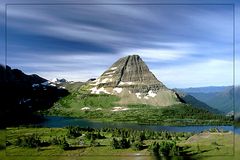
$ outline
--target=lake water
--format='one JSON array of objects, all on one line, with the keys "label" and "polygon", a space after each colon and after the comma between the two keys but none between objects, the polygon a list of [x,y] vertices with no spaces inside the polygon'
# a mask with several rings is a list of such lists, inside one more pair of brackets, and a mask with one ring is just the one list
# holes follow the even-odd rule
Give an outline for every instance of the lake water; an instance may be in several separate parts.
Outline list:
[{"label": "lake water", "polygon": [[54,127],[54,128],[70,126],[79,126],[84,128],[88,127],[93,128],[106,128],[104,127],[113,128],[130,128],[140,130],[146,130],[144,129],[155,131],[161,131],[180,132],[191,132],[198,133],[202,131],[208,130],[211,128],[217,128],[221,130],[222,129],[228,131],[235,131],[235,133],[240,134],[240,128],[235,128],[235,130],[233,126],[169,126],[153,125],[149,125],[143,124],[145,125],[133,123],[122,123],[102,122],[97,122],[89,120],[76,118],[71,118],[52,116],[47,116],[45,121],[39,124],[40,126],[45,127]]}]

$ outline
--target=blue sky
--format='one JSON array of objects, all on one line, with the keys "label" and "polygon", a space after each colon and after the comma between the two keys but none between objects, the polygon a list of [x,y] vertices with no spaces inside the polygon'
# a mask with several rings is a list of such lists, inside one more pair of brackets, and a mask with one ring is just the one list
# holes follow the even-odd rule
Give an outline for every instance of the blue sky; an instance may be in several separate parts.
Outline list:
[{"label": "blue sky", "polygon": [[[178,87],[191,87],[217,85],[231,85],[233,81],[232,77],[233,55],[233,5],[8,5],[7,9],[8,45],[8,51],[7,64],[14,68],[18,68],[29,74],[35,73],[48,79],[57,77],[77,81],[85,81],[90,78],[99,76],[114,62],[119,58],[127,55],[136,54],[140,55],[158,79],[171,88]],[[238,57],[235,63],[239,63]]]}]

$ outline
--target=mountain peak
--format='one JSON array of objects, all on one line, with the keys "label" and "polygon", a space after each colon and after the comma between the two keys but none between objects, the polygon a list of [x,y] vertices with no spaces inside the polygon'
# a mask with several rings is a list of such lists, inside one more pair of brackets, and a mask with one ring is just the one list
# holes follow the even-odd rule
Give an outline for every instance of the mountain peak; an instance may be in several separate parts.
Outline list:
[{"label": "mountain peak", "polygon": [[[90,90],[92,94],[97,94],[101,93],[112,94],[117,95],[123,97],[123,103],[133,103],[138,102],[146,104],[168,105],[178,103],[178,98],[176,94],[172,91],[167,88],[163,83],[159,81],[149,69],[145,62],[141,59],[139,55],[129,55],[118,60],[98,78],[95,81],[89,82],[90,86],[94,86]],[[158,95],[159,91],[161,91],[161,95]],[[166,100],[163,99],[168,99]]]},{"label": "mountain peak", "polygon": [[67,80],[63,78],[52,78],[54,79],[50,80],[50,82],[55,83],[62,83],[67,82]]},{"label": "mountain peak", "polygon": [[140,58],[140,56],[136,54],[131,55],[125,56],[127,57],[138,58],[136,59]]},{"label": "mountain peak", "polygon": [[111,77],[111,73],[114,73],[114,77],[116,78],[116,85],[118,85],[122,82],[130,82],[138,84],[149,84],[147,85],[156,84],[163,84],[159,81],[158,81],[156,77],[154,76],[145,63],[140,57],[139,55],[131,55],[121,58],[117,61],[106,71],[102,74],[102,76]]}]

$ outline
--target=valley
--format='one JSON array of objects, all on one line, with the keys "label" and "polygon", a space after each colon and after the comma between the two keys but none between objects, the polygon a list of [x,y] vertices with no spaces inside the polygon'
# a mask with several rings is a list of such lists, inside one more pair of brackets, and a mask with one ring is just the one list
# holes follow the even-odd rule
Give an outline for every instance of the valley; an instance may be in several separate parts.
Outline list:
[{"label": "valley", "polygon": [[68,87],[68,83],[63,85],[71,93],[54,103],[53,107],[43,112],[39,111],[40,114],[55,116],[60,116],[81,118],[99,121],[116,122],[126,122],[142,124],[151,124],[183,126],[186,125],[232,125],[232,118],[221,115],[219,111],[199,101],[193,97],[189,99],[185,98],[184,95],[168,88],[154,76],[142,59],[137,55],[129,55],[118,60],[105,71],[101,76],[80,85],[75,85],[72,82]]},{"label": "valley", "polygon": [[[84,94],[80,94],[76,95],[72,94],[62,99],[58,102],[56,102],[54,106],[48,110],[43,112],[43,114],[54,116],[60,116],[81,118],[94,120],[98,121],[113,122],[129,122],[143,124],[176,125],[231,125],[232,123],[231,118],[212,113],[208,111],[190,106],[192,105],[181,104],[164,107],[159,106],[159,107],[148,105],[143,104],[125,105],[120,105],[116,102],[120,99],[116,96],[110,95],[100,95]],[[122,107],[117,110],[113,110],[117,107]]]},{"label": "valley", "polygon": [[[204,156],[222,155],[231,157],[233,155],[234,129],[230,127],[233,123],[233,116],[226,116],[220,111],[199,100],[190,94],[167,88],[162,82],[157,79],[144,62],[138,55],[131,55],[119,59],[96,79],[92,78],[86,82],[76,82],[59,79],[47,80],[37,76],[27,75],[20,71],[9,68],[2,71],[9,74],[13,77],[9,80],[8,85],[14,88],[6,91],[9,96],[13,90],[17,90],[12,107],[8,112],[9,115],[21,115],[31,123],[25,123],[20,116],[10,119],[6,119],[9,124],[5,130],[0,131],[0,140],[2,141],[0,147],[0,159],[31,159],[35,157],[40,160],[47,156],[51,159],[70,159],[68,157],[75,157],[100,159],[106,156],[110,159],[117,157],[121,159],[153,159],[166,158],[170,156],[174,158],[189,157],[189,159],[204,159]],[[21,120],[20,124],[14,122],[15,118]],[[25,115],[31,115],[32,117],[28,117]],[[87,126],[84,126],[85,121]]]},{"label": "valley", "polygon": [[[220,111],[225,114],[233,114],[233,110],[237,111],[236,112],[236,113],[239,112],[239,108],[238,106],[240,103],[239,98],[238,98],[240,95],[240,88],[239,86],[235,86],[233,89],[233,86],[223,86],[215,87],[211,86],[213,87],[204,87],[188,88],[176,89],[183,92],[196,98],[200,101],[203,102],[209,106]],[[234,107],[234,102],[236,105],[235,110]],[[232,98],[236,97],[235,98],[235,99]]]}]

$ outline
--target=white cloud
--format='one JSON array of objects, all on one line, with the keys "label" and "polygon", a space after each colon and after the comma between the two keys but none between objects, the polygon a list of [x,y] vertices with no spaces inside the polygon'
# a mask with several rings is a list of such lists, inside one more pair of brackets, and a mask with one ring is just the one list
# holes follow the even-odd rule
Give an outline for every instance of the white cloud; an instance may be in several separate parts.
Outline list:
[{"label": "white cloud", "polygon": [[129,55],[136,54],[143,58],[145,61],[150,62],[172,61],[182,58],[187,57],[192,54],[196,53],[196,47],[194,48],[195,45],[191,43],[175,42],[154,42],[156,43],[151,43],[157,47],[153,48],[137,48],[129,50],[123,51],[121,54],[125,55]]},{"label": "white cloud", "polygon": [[124,55],[129,55],[136,54],[143,58],[144,59],[149,62],[156,62],[164,60],[175,60],[180,58],[184,56],[186,52],[182,51],[163,49],[137,49],[131,52],[131,51],[126,52]]},{"label": "white cloud", "polygon": [[179,87],[177,88],[188,87],[194,87],[205,86],[214,85],[212,86],[221,85],[229,85],[233,84],[233,62],[231,61],[223,60],[211,59],[213,60],[208,60],[204,62],[198,63],[188,64],[179,66],[171,67],[163,67],[158,69],[154,69],[153,71],[159,79],[161,81],[165,83],[168,87],[172,88]]},{"label": "white cloud", "polygon": [[9,63],[13,68],[17,68],[22,70],[28,74],[34,74],[32,73],[38,74],[43,77],[48,79],[59,78],[64,78],[68,80],[79,81],[85,81],[91,78],[95,78],[100,76],[105,70],[111,66],[113,62],[121,57],[121,55],[111,54],[112,55],[106,54],[96,54],[89,52],[81,53],[83,52],[63,52],[59,55],[54,55],[54,53],[49,52],[48,56],[46,52],[44,56],[40,54],[38,55],[29,53],[25,53],[22,57],[13,57],[9,59]]},{"label": "white cloud", "polygon": [[66,24],[66,23],[59,26],[54,25],[50,26],[47,26],[43,28],[44,30],[43,34],[44,33],[50,34],[55,37],[60,38],[72,40],[82,40],[86,42],[89,42],[98,43],[102,45],[109,46],[111,45],[111,43],[124,41],[125,42],[130,41],[129,38],[124,37],[117,32],[118,31],[113,31],[105,29],[100,27],[96,27],[83,25],[74,25]]},{"label": "white cloud", "polygon": [[[196,6],[160,6],[145,7],[143,6],[110,6],[97,6],[93,7],[73,6],[70,8],[48,7],[44,6],[35,8],[31,6],[11,6],[8,11],[9,21],[9,25],[24,33],[30,34],[41,35],[67,40],[94,43],[116,50],[116,55],[108,55],[104,53],[92,54],[84,51],[80,51],[75,53],[55,53],[45,57],[35,55],[39,53],[30,53],[25,58],[17,56],[21,50],[20,48],[10,61],[15,66],[19,68],[28,68],[33,73],[37,73],[33,70],[43,70],[39,74],[49,79],[57,77],[61,77],[72,80],[79,80],[84,81],[92,77],[98,76],[118,58],[131,54],[139,54],[145,62],[162,62],[171,63],[176,61],[175,65],[156,69],[154,68],[158,78],[168,85],[174,87],[224,84],[231,85],[232,61],[212,59],[219,55],[219,59],[231,59],[231,42],[232,40],[229,29],[231,20],[227,15],[232,12],[227,10],[226,14],[220,10],[212,10],[204,11],[203,6],[196,13],[193,9],[199,8]],[[204,56],[198,57],[200,62],[192,62],[190,57],[196,54]],[[185,60],[184,64],[176,62]]]}]

